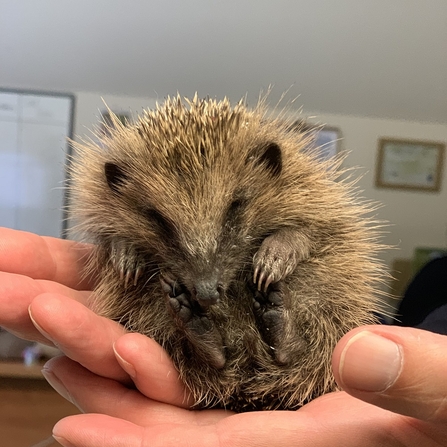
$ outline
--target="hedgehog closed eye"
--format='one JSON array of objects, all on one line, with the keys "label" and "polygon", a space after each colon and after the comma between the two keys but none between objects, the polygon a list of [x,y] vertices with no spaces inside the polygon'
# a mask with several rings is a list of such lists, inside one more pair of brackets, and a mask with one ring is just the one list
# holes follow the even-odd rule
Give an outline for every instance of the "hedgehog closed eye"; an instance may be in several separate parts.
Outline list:
[{"label": "hedgehog closed eye", "polygon": [[244,208],[246,204],[245,200],[241,198],[240,198],[233,200],[228,208],[226,215],[226,220],[230,221],[236,218],[240,217],[244,210]]},{"label": "hedgehog closed eye", "polygon": [[160,212],[153,208],[148,208],[143,211],[144,215],[149,222],[155,223],[159,231],[165,236],[171,238],[175,238],[175,229],[172,223],[161,214]]}]

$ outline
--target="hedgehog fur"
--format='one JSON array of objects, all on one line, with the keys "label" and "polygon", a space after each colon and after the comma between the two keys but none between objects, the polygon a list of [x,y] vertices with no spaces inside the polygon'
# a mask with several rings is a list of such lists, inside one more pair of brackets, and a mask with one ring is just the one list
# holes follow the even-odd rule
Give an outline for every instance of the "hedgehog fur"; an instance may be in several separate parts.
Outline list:
[{"label": "hedgehog fur", "polygon": [[140,332],[154,339],[166,349],[199,408],[219,407],[242,411],[265,409],[295,409],[314,398],[337,388],[331,370],[331,354],[338,340],[353,327],[374,322],[374,312],[379,311],[378,286],[383,275],[383,267],[378,259],[378,227],[370,216],[373,206],[359,198],[353,180],[341,180],[341,157],[329,162],[319,160],[311,146],[312,134],[303,129],[291,129],[292,120],[269,114],[263,100],[252,110],[242,101],[232,107],[229,100],[185,99],[179,96],[168,99],[154,110],[147,110],[132,124],[122,125],[116,117],[109,132],[98,136],[99,141],[76,143],[71,170],[71,215],[85,238],[96,246],[88,267],[97,274],[97,286],[92,296],[92,307],[98,313],[120,322],[130,331]]}]

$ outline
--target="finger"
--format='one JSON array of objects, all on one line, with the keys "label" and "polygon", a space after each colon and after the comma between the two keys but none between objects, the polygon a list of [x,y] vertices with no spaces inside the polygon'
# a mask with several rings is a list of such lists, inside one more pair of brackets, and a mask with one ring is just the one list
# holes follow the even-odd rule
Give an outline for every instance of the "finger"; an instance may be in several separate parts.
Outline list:
[{"label": "finger", "polygon": [[48,292],[61,294],[78,301],[82,303],[86,303],[90,292],[86,291],[78,291],[61,284],[55,282],[43,280],[35,280],[29,277],[15,274],[0,272],[0,325],[20,338],[30,340],[48,343],[48,340],[38,332],[29,317],[28,308],[35,297],[44,293]]},{"label": "finger", "polygon": [[150,400],[134,389],[129,389],[119,382],[93,374],[78,363],[66,357],[57,357],[47,362],[43,370],[44,376],[57,392],[75,405],[82,411],[88,413],[99,413],[121,418],[142,425],[152,423],[162,423],[171,422],[173,415],[177,420],[186,415],[185,422],[191,422],[191,412],[174,407],[169,412],[166,404]]},{"label": "finger", "polygon": [[[78,415],[65,418],[58,422],[53,429],[53,436],[63,447],[141,447],[145,445],[152,445],[143,443],[142,440],[145,436],[145,431],[143,427],[121,419],[100,414]],[[164,427],[163,423],[160,427]]]},{"label": "finger", "polygon": [[91,245],[55,238],[39,236],[31,233],[4,228],[0,228],[0,271],[24,275],[34,279],[43,279],[57,282],[78,290],[92,289],[92,280],[84,275],[85,265],[92,248]]},{"label": "finger", "polygon": [[189,408],[193,405],[193,401],[179,377],[178,372],[164,349],[155,341],[140,334],[126,334],[115,342],[114,350],[118,360],[122,367],[131,377],[139,391],[149,398],[185,408]]},{"label": "finger", "polygon": [[[297,445],[304,446],[317,446],[317,444],[302,444],[304,437],[288,420],[277,425],[278,419],[274,413],[258,413],[264,425],[259,432],[257,423],[253,426],[252,422],[257,420],[249,414],[234,416],[222,420],[223,426],[219,423],[203,426],[199,426],[188,424],[178,424],[174,419],[171,423],[151,425],[147,428],[124,420],[96,414],[78,415],[65,418],[58,422],[53,429],[53,435],[62,446],[73,447],[139,447],[143,446],[160,447],[212,447],[228,446],[235,447],[284,447]],[[239,422],[233,424],[229,422],[234,418],[239,418]],[[315,427],[311,431],[315,433]]]},{"label": "finger", "polygon": [[334,374],[340,386],[350,394],[365,401],[400,414],[411,416],[423,420],[443,423],[447,422],[447,383],[444,378],[447,367],[447,337],[418,329],[381,326],[369,326],[356,329],[345,336],[336,347],[333,358]]},{"label": "finger", "polygon": [[160,447],[185,447],[193,445],[197,447],[218,447],[222,445],[241,447],[250,447],[269,444],[241,444],[228,439],[226,444],[219,444],[219,435],[214,424],[202,426],[188,424],[179,424],[174,421],[168,423],[156,424],[146,427],[121,419],[99,414],[88,414],[71,416],[63,419],[56,424],[53,429],[53,435],[58,442],[65,447],[139,447],[143,446]]},{"label": "finger", "polygon": [[106,414],[110,416],[121,418],[139,425],[147,425],[172,422],[174,419],[177,423],[192,424],[200,424],[204,425],[215,422],[228,415],[225,411],[212,410],[200,412],[198,418],[194,412],[149,399],[136,390],[128,388],[117,381],[101,377],[92,373],[67,357],[61,356],[47,362],[43,370],[43,374],[56,391],[79,408],[83,412]]},{"label": "finger", "polygon": [[102,376],[128,382],[129,378],[118,363],[113,351],[113,343],[126,332],[121,325],[106,318],[99,316],[80,303],[61,295],[47,293],[36,297],[30,305],[30,315],[37,329],[63,351],[67,356],[81,364],[91,371]]}]

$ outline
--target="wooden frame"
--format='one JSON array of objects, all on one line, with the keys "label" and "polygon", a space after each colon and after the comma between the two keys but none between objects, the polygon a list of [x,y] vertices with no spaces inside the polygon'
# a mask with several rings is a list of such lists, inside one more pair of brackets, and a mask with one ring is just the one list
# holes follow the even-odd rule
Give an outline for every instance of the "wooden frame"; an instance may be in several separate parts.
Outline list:
[{"label": "wooden frame", "polygon": [[435,192],[440,191],[445,148],[445,144],[439,142],[398,139],[380,138],[378,146],[378,153],[376,169],[376,187],[385,188]]}]

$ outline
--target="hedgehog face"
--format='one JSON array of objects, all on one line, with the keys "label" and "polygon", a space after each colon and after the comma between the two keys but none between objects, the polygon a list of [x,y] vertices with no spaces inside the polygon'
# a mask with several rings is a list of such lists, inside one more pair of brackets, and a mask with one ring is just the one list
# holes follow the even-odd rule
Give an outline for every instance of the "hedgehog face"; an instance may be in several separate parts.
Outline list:
[{"label": "hedgehog face", "polygon": [[[167,158],[164,165],[156,164],[147,168],[148,172],[141,173],[141,166],[138,172],[128,160],[104,163],[103,174],[111,200],[117,202],[115,210],[126,209],[126,217],[118,214],[113,219],[131,219],[140,223],[141,243],[136,244],[142,253],[155,258],[160,268],[168,276],[173,277],[196,296],[202,305],[215,304],[231,284],[251,263],[252,258],[261,242],[273,229],[266,229],[265,224],[260,226],[260,231],[254,227],[253,202],[260,199],[257,189],[258,181],[253,182],[253,178],[260,179],[264,190],[265,182],[273,182],[282,176],[282,156],[280,146],[270,142],[251,149],[245,160],[236,159],[231,173],[221,165],[228,163],[228,154],[222,151],[220,157],[215,157],[211,164],[202,148],[200,152],[202,159],[186,160],[180,156]],[[135,238],[136,227],[129,225]],[[167,177],[168,170],[174,174]],[[143,173],[145,181],[140,181]]]}]

